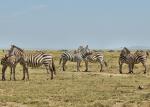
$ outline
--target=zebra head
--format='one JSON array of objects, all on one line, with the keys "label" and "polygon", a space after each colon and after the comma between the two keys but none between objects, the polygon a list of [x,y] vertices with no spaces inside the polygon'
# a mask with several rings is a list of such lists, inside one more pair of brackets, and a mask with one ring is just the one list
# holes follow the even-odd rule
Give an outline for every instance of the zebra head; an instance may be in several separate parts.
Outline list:
[{"label": "zebra head", "polygon": [[78,52],[80,52],[81,53],[83,57],[85,57],[92,54],[92,51],[88,48],[88,44],[86,47],[80,46],[79,45]]},{"label": "zebra head", "polygon": [[20,48],[14,45],[11,45],[11,47],[8,53],[9,56],[15,55],[16,56],[22,56],[22,54],[24,51]]},{"label": "zebra head", "polygon": [[125,56],[129,54],[130,54],[130,52],[125,46],[122,51],[121,49],[121,54],[119,54]]}]

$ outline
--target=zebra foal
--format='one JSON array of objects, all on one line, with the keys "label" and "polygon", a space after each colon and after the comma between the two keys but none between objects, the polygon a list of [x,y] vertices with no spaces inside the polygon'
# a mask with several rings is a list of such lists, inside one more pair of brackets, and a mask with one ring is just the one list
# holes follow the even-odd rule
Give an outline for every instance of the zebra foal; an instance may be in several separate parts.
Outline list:
[{"label": "zebra foal", "polygon": [[[24,60],[20,58],[21,59],[19,59],[14,56],[10,56],[6,55],[1,59],[2,71],[2,79],[3,81],[6,80],[5,76],[5,72],[7,68],[8,67],[9,67],[11,71],[10,72],[10,80],[12,80],[12,74],[13,76],[13,80],[16,80],[15,76],[15,72],[16,66],[17,64],[22,62]],[[23,64],[22,63],[22,65],[23,65]],[[24,67],[24,69],[25,69],[25,68]],[[24,71],[23,70],[23,72],[24,72]],[[27,74],[28,74],[28,73],[27,72]]]}]

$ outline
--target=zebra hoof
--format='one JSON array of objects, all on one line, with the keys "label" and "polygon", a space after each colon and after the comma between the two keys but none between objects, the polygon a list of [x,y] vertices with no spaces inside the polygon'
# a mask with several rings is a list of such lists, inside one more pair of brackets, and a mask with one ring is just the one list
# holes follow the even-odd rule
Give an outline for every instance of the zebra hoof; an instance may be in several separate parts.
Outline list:
[{"label": "zebra hoof", "polygon": [[133,73],[131,72],[131,71],[127,73],[129,74]]},{"label": "zebra hoof", "polygon": [[88,72],[88,70],[83,70],[86,72]]},{"label": "zebra hoof", "polygon": [[2,79],[2,81],[5,81],[7,79]]}]

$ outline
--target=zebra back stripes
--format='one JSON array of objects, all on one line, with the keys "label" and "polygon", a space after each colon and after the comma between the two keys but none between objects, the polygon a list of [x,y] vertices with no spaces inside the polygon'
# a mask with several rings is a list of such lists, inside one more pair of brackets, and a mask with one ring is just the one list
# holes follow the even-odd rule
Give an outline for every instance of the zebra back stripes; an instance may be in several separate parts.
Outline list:
[{"label": "zebra back stripes", "polygon": [[[52,55],[47,54],[41,51],[37,52],[26,52],[22,49],[14,45],[12,45],[10,51],[9,49],[9,53],[10,57],[12,55],[14,55],[18,58],[23,58],[25,62],[23,63],[25,63],[27,67],[38,67],[42,65],[44,65],[47,71],[47,73],[51,73],[51,79],[53,79],[53,74],[56,74],[54,61]],[[24,77],[25,79],[25,76]]]}]

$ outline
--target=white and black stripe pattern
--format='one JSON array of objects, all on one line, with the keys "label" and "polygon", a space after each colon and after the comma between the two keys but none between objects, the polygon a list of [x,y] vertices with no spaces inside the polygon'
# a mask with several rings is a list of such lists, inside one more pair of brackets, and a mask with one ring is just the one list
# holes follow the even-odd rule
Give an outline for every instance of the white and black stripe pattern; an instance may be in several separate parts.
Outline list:
[{"label": "white and black stripe pattern", "polygon": [[[13,55],[17,57],[18,58],[23,58],[25,62],[27,67],[32,67],[36,68],[34,67],[40,67],[38,66],[44,65],[47,71],[47,73],[50,73],[51,71],[51,79],[53,79],[53,74],[56,74],[55,70],[55,66],[52,55],[50,55],[40,51],[41,52],[26,52],[20,48],[14,45],[12,45],[10,50],[9,51],[9,55]],[[22,79],[25,79],[25,75],[24,73],[24,78]]]},{"label": "white and black stripe pattern", "polygon": [[94,63],[98,62],[101,66],[100,72],[103,71],[103,65],[107,66],[107,64],[105,60],[104,61],[104,56],[102,52],[92,52],[92,54],[85,57],[84,59],[86,67],[86,70],[84,71],[88,71],[88,62]]},{"label": "white and black stripe pattern", "polygon": [[119,72],[122,73],[122,67],[123,63],[129,64],[128,65],[129,69],[129,73],[133,73],[134,64],[142,63],[145,69],[144,72],[145,74],[147,70],[146,62],[147,60],[147,56],[149,56],[149,53],[147,52],[137,50],[134,54],[131,54],[129,50],[125,47],[125,49],[124,47],[120,54],[119,61]]},{"label": "white and black stripe pattern", "polygon": [[12,78],[12,72],[13,74],[13,80],[16,80],[15,75],[15,69],[17,64],[22,62],[24,60],[20,58],[19,59],[14,56],[10,56],[6,55],[1,59],[2,71],[2,80],[6,80],[5,77],[5,72],[8,66],[9,67],[10,67],[11,72],[10,73],[10,81]]},{"label": "white and black stripe pattern", "polygon": [[62,61],[62,66],[64,72],[65,70],[65,64],[68,62],[66,61],[77,62],[77,71],[80,71],[79,68],[81,62],[87,55],[91,54],[90,50],[88,48],[88,44],[85,48],[81,46],[77,49],[79,50],[71,51],[67,51],[61,54],[60,59],[59,65],[60,64],[61,64]]}]

